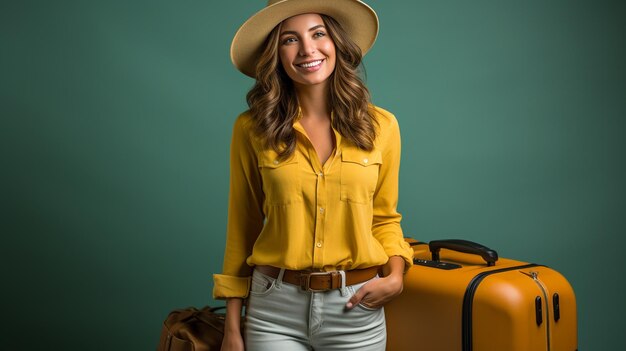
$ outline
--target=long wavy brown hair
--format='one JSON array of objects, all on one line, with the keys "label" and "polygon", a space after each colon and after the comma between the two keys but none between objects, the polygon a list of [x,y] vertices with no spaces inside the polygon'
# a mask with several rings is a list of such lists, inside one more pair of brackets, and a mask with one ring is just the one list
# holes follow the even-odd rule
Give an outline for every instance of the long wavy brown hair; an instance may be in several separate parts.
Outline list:
[{"label": "long wavy brown hair", "polygon": [[[295,149],[296,139],[293,123],[298,114],[298,102],[293,82],[285,72],[279,60],[278,49],[281,23],[269,34],[256,67],[256,82],[247,95],[247,101],[254,121],[256,133],[265,141],[266,145],[276,151],[281,159],[289,157]],[[333,114],[332,126],[345,138],[349,140],[359,148],[370,151],[374,146],[377,123],[372,110],[369,91],[358,74],[362,58],[361,50],[351,39],[336,20],[329,16],[320,14],[327,30],[336,47],[336,61],[334,71],[329,78],[329,100]]]}]

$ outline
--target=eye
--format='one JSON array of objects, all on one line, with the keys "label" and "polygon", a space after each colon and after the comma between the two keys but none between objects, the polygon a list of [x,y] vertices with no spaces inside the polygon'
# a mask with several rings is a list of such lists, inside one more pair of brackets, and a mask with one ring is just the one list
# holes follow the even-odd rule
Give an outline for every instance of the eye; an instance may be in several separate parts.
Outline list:
[{"label": "eye", "polygon": [[322,31],[318,31],[314,33],[314,38],[318,38],[326,36],[326,33]]},{"label": "eye", "polygon": [[283,45],[290,44],[295,42],[298,40],[294,37],[288,37],[284,39],[283,38],[282,43]]}]

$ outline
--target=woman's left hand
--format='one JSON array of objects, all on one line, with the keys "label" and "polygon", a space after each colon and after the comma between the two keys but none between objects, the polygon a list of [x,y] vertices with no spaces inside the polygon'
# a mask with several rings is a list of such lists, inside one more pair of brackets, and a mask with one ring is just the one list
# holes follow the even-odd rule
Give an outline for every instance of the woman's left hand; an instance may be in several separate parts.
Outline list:
[{"label": "woman's left hand", "polygon": [[360,288],[350,299],[346,305],[346,308],[350,309],[360,304],[370,309],[375,309],[380,308],[402,292],[403,286],[402,276],[391,275],[386,277],[371,280]]},{"label": "woman's left hand", "polygon": [[401,293],[403,289],[403,275],[405,264],[403,258],[394,256],[389,259],[383,270],[386,276],[381,278],[371,280],[360,288],[350,299],[346,305],[346,308],[351,309],[359,304],[371,309],[381,308],[385,304]]}]

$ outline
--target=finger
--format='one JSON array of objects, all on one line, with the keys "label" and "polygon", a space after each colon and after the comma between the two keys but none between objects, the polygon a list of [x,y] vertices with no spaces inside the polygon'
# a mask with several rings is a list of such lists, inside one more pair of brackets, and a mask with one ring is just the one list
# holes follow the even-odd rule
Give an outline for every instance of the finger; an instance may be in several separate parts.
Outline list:
[{"label": "finger", "polygon": [[349,310],[350,309],[359,304],[363,298],[366,294],[366,291],[362,288],[361,288],[353,295],[347,303],[346,306]]}]

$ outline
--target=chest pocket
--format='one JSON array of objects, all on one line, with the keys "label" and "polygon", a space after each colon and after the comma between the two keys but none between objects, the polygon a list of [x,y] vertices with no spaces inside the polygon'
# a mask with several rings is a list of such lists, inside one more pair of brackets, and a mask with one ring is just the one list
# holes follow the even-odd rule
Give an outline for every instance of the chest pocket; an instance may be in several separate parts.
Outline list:
[{"label": "chest pocket", "polygon": [[382,163],[382,156],[379,150],[375,150],[370,152],[358,149],[349,148],[342,151],[341,160],[341,182],[340,189],[342,201],[364,204],[371,203],[376,188],[380,166]]},{"label": "chest pocket", "polygon": [[259,154],[259,170],[262,178],[264,194],[267,202],[272,205],[284,205],[298,202],[302,202],[302,195],[301,178],[299,174],[299,165],[297,152],[285,160],[279,160],[277,154],[272,150],[265,150]]}]

